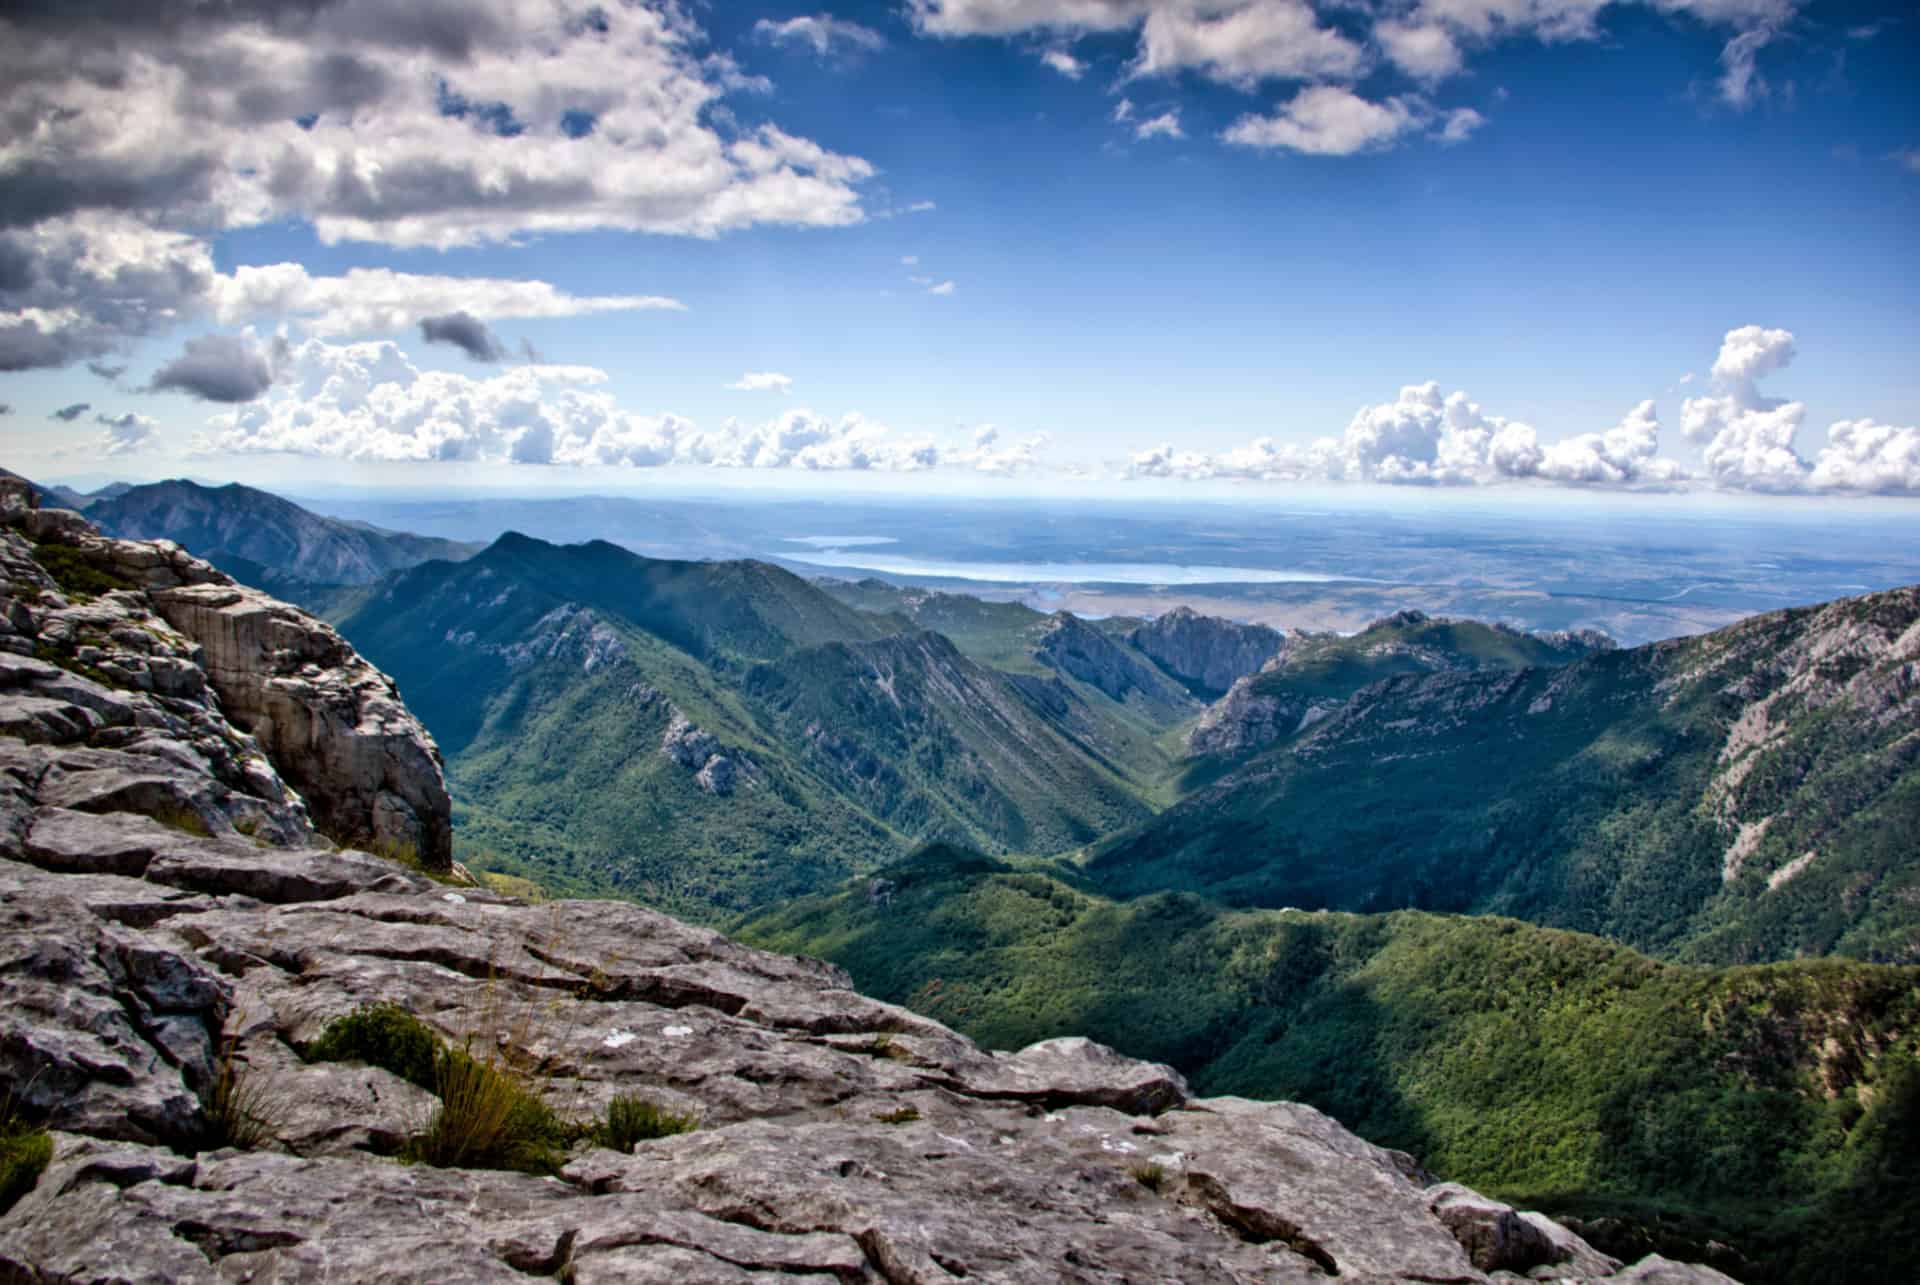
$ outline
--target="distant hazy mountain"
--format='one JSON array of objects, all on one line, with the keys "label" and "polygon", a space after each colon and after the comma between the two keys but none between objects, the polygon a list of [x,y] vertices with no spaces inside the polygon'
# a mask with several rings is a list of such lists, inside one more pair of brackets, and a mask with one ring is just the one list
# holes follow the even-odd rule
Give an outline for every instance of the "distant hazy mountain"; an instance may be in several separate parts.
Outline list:
[{"label": "distant hazy mountain", "polygon": [[1273,745],[1335,709],[1367,685],[1392,676],[1464,670],[1503,670],[1560,665],[1614,645],[1610,639],[1593,632],[1534,634],[1473,621],[1432,618],[1418,611],[1403,611],[1376,621],[1355,635],[1296,634],[1284,640],[1276,655],[1233,683],[1226,695],[1207,710],[1188,735],[1188,750],[1195,754],[1241,755]]},{"label": "distant hazy mountain", "polygon": [[1403,907],[1495,913],[1604,934],[1645,949],[1730,963],[1832,953],[1910,963],[1920,957],[1920,588],[1908,588],[1750,619],[1710,635],[1591,655],[1560,667],[1400,674],[1365,687],[1269,750],[1093,856],[1088,873],[1117,895],[1186,887],[1235,904],[1367,910]]},{"label": "distant hazy mountain", "polygon": [[340,626],[356,646],[395,677],[448,756],[463,840],[561,888],[622,890],[708,918],[820,888],[932,839],[959,840],[1000,852],[1060,852],[1144,819],[1169,762],[1143,712],[1029,660],[1026,674],[995,670],[897,615],[856,610],[799,577],[766,563],[656,561],[603,542],[561,547],[511,533],[466,563],[429,562],[382,584]]},{"label": "distant hazy mountain", "polygon": [[298,586],[367,585],[387,575],[431,559],[457,560],[471,555],[477,546],[395,532],[318,515],[276,495],[238,484],[209,488],[184,479],[118,489],[108,487],[88,498],[86,514],[109,534],[134,539],[171,539],[245,582],[298,596]]}]

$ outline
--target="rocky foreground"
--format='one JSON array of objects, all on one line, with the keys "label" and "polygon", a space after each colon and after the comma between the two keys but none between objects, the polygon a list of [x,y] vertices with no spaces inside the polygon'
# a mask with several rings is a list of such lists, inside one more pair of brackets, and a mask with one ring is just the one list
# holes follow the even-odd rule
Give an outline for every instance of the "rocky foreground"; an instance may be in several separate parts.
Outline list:
[{"label": "rocky foreground", "polygon": [[[0,487],[0,969],[0,1087],[53,1136],[52,1162],[0,1222],[0,1281],[675,1281],[1273,1281],[1726,1281],[1719,1273],[1651,1258],[1626,1269],[1551,1221],[1432,1180],[1411,1157],[1368,1145],[1310,1107],[1190,1097],[1178,1074],[1073,1038],[995,1054],[914,1013],[860,996],[833,966],[759,952],[636,906],[598,901],[535,904],[448,882],[447,803],[436,752],[385,680],[319,622],[243,588],[169,545],[103,540],[74,514],[35,511],[22,489]],[[329,1023],[374,1002],[402,1006],[454,1045],[510,1065],[564,1117],[587,1120],[625,1094],[700,1118],[698,1129],[619,1151],[580,1141],[554,1176],[400,1163],[395,1157],[441,1108],[435,1094],[376,1066],[305,1059]],[[243,1085],[262,1135],[247,1149],[222,1145],[217,1100]]]}]

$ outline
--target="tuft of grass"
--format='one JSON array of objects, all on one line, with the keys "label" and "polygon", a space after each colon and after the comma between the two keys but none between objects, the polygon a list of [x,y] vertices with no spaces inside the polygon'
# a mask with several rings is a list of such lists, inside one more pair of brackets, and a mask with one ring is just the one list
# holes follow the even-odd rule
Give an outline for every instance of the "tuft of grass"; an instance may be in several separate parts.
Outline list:
[{"label": "tuft of grass", "polygon": [[163,805],[150,813],[151,819],[169,828],[201,838],[211,837],[211,831],[203,817],[191,807],[180,805]]},{"label": "tuft of grass", "polygon": [[135,584],[90,562],[81,551],[71,546],[49,542],[37,545],[34,558],[66,595],[78,599],[89,599],[116,590],[131,590],[137,588]]},{"label": "tuft of grass", "polygon": [[857,1047],[855,1051],[870,1056],[887,1060],[902,1061],[911,1061],[914,1056],[910,1049],[894,1040],[891,1034],[883,1033],[876,1035],[866,1043]]},{"label": "tuft of grass", "polygon": [[634,1095],[616,1096],[609,1104],[605,1120],[593,1130],[593,1136],[598,1145],[629,1154],[639,1141],[661,1138],[694,1131],[700,1123],[696,1115],[671,1113],[652,1102]]},{"label": "tuft of grass", "polygon": [[232,1147],[247,1150],[257,1149],[275,1138],[280,1117],[270,1083],[235,1060],[236,1042],[230,1039],[224,1043],[205,1105],[208,1145],[213,1148]]},{"label": "tuft of grass", "polygon": [[466,1050],[448,1050],[437,1060],[436,1090],[442,1103],[425,1130],[408,1141],[401,1159],[443,1167],[502,1169],[537,1174],[555,1174],[563,1163],[565,1147],[577,1134],[496,1055],[482,1061]]},{"label": "tuft of grass", "polygon": [[1168,1185],[1168,1176],[1163,1166],[1156,1163],[1144,1162],[1131,1166],[1127,1173],[1142,1186],[1157,1194],[1165,1191]]},{"label": "tuft of grass", "polygon": [[36,1185],[41,1174],[51,1161],[53,1151],[51,1138],[46,1129],[32,1125],[20,1112],[13,1096],[10,1092],[0,1106],[0,1215],[4,1213]]},{"label": "tuft of grass", "polygon": [[371,841],[362,846],[364,850],[438,883],[454,886],[468,886],[450,871],[437,869],[427,865],[419,853],[418,847],[415,843],[382,839]]},{"label": "tuft of grass", "polygon": [[913,1105],[907,1105],[888,1112],[876,1113],[873,1117],[875,1121],[885,1124],[902,1124],[914,1122],[921,1118],[919,1111]]},{"label": "tuft of grass", "polygon": [[436,1091],[439,1083],[439,1063],[447,1051],[440,1037],[416,1017],[395,1003],[374,1003],[332,1021],[306,1051],[308,1061],[357,1061],[380,1067],[426,1090]]}]

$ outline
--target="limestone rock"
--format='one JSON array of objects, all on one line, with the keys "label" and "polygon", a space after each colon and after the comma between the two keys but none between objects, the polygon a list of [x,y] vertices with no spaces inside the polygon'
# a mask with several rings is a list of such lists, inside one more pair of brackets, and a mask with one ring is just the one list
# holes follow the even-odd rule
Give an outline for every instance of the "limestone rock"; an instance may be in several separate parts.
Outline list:
[{"label": "limestone rock", "polygon": [[1562,1248],[1544,1226],[1529,1219],[1507,1206],[1486,1198],[1459,1184],[1447,1183],[1428,1189],[1426,1197],[1432,1211],[1466,1251],[1476,1267],[1484,1271],[1504,1270],[1520,1273],[1561,1260]]},{"label": "limestone rock", "polygon": [[159,614],[205,648],[207,672],[231,720],[258,740],[306,802],[317,826],[339,843],[411,848],[429,868],[447,869],[451,861],[451,812],[439,752],[427,731],[403,705],[391,680],[361,658],[327,624],[254,590],[230,584],[185,586],[152,594]]},{"label": "limestone rock", "polygon": [[1279,631],[1263,625],[1247,624],[1200,614],[1182,605],[1133,630],[1127,637],[1131,644],[1177,678],[1215,696],[1226,692],[1234,683],[1256,672],[1285,649],[1286,639]]},{"label": "limestone rock", "polygon": [[322,622],[232,580],[168,541],[141,542],[104,538],[80,514],[35,508],[31,489],[16,479],[0,478],[0,735],[34,746],[70,747],[71,752],[37,762],[36,790],[43,804],[86,811],[140,813],[218,835],[239,834],[279,845],[313,841],[313,823],[338,842],[414,852],[428,868],[446,870],[451,862],[450,808],[437,748],[388,680]]}]

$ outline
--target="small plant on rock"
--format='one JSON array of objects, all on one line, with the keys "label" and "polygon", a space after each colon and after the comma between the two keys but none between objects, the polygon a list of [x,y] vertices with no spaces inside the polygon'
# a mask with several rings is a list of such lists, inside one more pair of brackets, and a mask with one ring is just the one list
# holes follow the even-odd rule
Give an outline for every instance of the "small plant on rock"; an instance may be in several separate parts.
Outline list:
[{"label": "small plant on rock", "polygon": [[859,1046],[858,1051],[866,1055],[887,1060],[910,1061],[914,1055],[910,1049],[894,1040],[893,1035],[886,1033],[881,1033],[876,1035],[864,1045]]},{"label": "small plant on rock", "polygon": [[438,1089],[438,1064],[446,1050],[439,1036],[412,1014],[393,1002],[367,1005],[331,1022],[307,1050],[308,1061],[358,1061],[379,1067],[431,1092]]},{"label": "small plant on rock", "polygon": [[497,1056],[479,1060],[466,1050],[448,1050],[439,1058],[435,1087],[442,1103],[425,1130],[409,1141],[401,1158],[442,1167],[505,1169],[538,1174],[556,1173],[562,1164],[564,1148],[576,1133]]},{"label": "small plant on rock", "polygon": [[210,1146],[255,1149],[273,1140],[277,1131],[278,1114],[271,1084],[236,1060],[236,1040],[224,1041],[205,1105],[208,1139]]},{"label": "small plant on rock", "polygon": [[637,1142],[691,1132],[698,1127],[698,1118],[691,1114],[679,1114],[667,1111],[650,1101],[633,1095],[622,1095],[614,1098],[608,1105],[605,1121],[595,1128],[593,1136],[599,1145],[630,1154]]},{"label": "small plant on rock", "polygon": [[53,1148],[50,1135],[45,1129],[30,1124],[19,1111],[13,1096],[10,1092],[0,1104],[0,1213],[4,1213],[37,1184],[40,1176],[52,1159]]},{"label": "small plant on rock", "polygon": [[914,1122],[921,1118],[919,1111],[913,1105],[905,1105],[894,1110],[875,1114],[873,1118],[878,1122],[885,1124],[902,1124]]},{"label": "small plant on rock", "polygon": [[1143,1162],[1129,1167],[1128,1174],[1142,1186],[1157,1194],[1164,1192],[1169,1184],[1165,1168],[1158,1163]]}]

